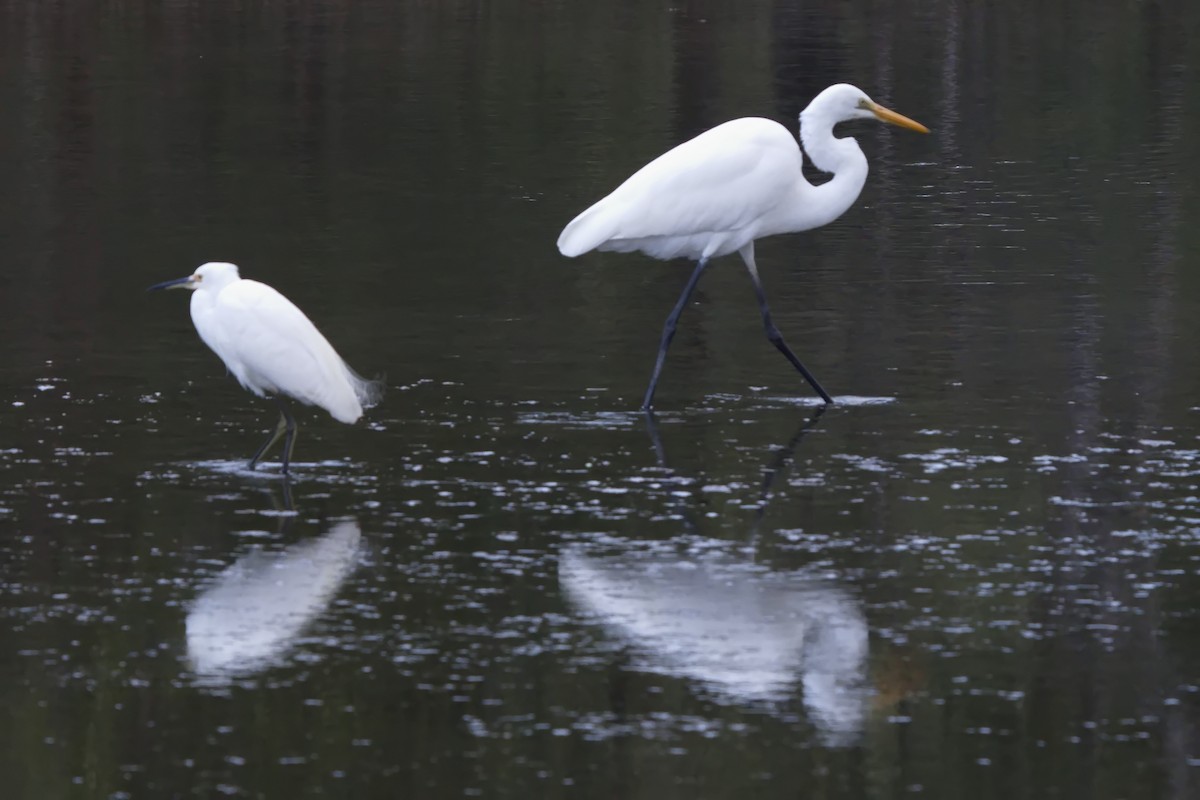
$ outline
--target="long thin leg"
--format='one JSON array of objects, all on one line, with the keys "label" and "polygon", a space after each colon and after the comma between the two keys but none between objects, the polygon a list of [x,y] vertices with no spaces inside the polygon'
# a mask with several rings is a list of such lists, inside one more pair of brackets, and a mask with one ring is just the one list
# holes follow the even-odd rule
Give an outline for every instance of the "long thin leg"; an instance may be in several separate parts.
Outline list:
[{"label": "long thin leg", "polygon": [[834,401],[788,346],[773,322],[762,284],[754,260],[753,243],[751,242],[740,251],[753,283],[761,313],[765,332],[768,339],[791,363],[809,383],[826,404],[830,404]]},{"label": "long thin leg", "polygon": [[285,434],[287,427],[286,419],[281,414],[280,418],[275,428],[269,436],[265,443],[257,450],[248,463],[248,469],[254,470],[258,462],[277,441]]},{"label": "long thin leg", "polygon": [[707,258],[701,258],[683,290],[675,306],[665,321],[656,361],[651,380],[645,395],[641,410],[650,410],[653,398],[667,352],[675,334],[678,320],[708,263]]},{"label": "long thin leg", "polygon": [[282,471],[284,475],[288,475],[288,468],[295,442],[296,423],[282,398],[276,396],[275,398],[281,412],[279,421],[265,443],[257,450],[248,463],[248,469],[255,469],[259,461],[281,437],[285,437],[283,465]]},{"label": "long thin leg", "polygon": [[282,416],[286,422],[286,436],[284,446],[284,451],[282,472],[285,476],[289,474],[289,465],[291,461],[296,439],[297,424],[290,412],[285,401],[281,397],[276,397],[280,407]]}]

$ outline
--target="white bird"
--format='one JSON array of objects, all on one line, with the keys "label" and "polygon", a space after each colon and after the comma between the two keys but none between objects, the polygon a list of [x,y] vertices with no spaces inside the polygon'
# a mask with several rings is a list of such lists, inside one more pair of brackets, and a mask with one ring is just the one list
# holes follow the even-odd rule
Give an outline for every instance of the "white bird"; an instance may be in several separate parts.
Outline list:
[{"label": "white bird", "polygon": [[349,424],[358,421],[365,407],[373,406],[383,395],[383,382],[365,380],[352,370],[299,308],[271,286],[240,277],[236,264],[212,262],[201,265],[191,276],[150,286],[150,290],[192,289],[190,308],[192,320],[201,339],[216,353],[243,387],[261,397],[272,395],[280,406],[281,418],[274,431],[248,463],[251,470],[281,436],[285,436],[282,472],[287,475],[295,442],[296,423],[283,398],[288,396],[302,403],[322,407],[336,420]]},{"label": "white bird", "polygon": [[710,259],[739,251],[754,285],[767,337],[789,360],[827,404],[833,401],[784,341],[772,320],[754,258],[754,239],[820,227],[838,218],[857,200],[869,170],[866,157],[853,137],[834,137],[833,126],[843,121],[872,118],[928,134],[927,127],[875,103],[861,90],[849,84],[836,84],[822,91],[800,114],[800,140],[814,166],[834,176],[820,186],[811,185],[802,174],[803,155],[791,133],[782,125],[764,118],[740,118],[721,124],[672,149],[645,165],[612,192],[570,221],[556,243],[563,256],[574,257],[593,250],[626,252],[639,251],[659,259],[685,257],[698,262],[678,301],[665,323],[655,366],[642,407],[648,410],[680,315]]}]

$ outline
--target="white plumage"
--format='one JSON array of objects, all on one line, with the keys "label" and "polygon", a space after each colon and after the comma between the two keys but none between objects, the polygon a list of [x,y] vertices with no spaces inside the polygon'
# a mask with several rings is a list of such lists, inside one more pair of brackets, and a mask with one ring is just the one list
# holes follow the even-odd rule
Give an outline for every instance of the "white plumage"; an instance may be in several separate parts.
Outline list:
[{"label": "white plumage", "polygon": [[926,127],[875,103],[858,88],[840,83],[821,92],[800,115],[800,138],[814,166],[834,176],[818,187],[809,183],[802,173],[803,156],[795,138],[780,124],[763,118],[742,118],[721,124],[674,148],[645,165],[611,193],[571,220],[556,242],[562,254],[572,258],[592,250],[627,252],[640,251],[658,259],[684,257],[698,261],[696,269],[664,327],[659,354],[642,407],[649,408],[677,320],[709,259],[739,251],[755,285],[768,339],[789,359],[827,403],[832,400],[797,359],[773,325],[754,259],[753,242],[760,237],[821,227],[839,217],[856,201],[867,177],[868,161],[853,138],[833,136],[836,123],[861,118],[873,118],[927,133]]},{"label": "white plumage", "polygon": [[573,258],[594,249],[627,252],[639,250],[658,258],[713,257],[733,252],[759,236],[769,212],[780,207],[797,190],[802,158],[794,137],[780,124],[763,118],[744,118],[726,122],[665,153],[643,167],[607,196],[576,217],[563,231],[557,243],[561,253]]},{"label": "white plumage", "polygon": [[361,378],[344,362],[324,336],[298,307],[275,289],[258,281],[240,278],[236,265],[213,261],[200,267],[195,274],[203,277],[190,301],[191,316],[200,337],[222,360],[243,387],[259,396],[283,394],[306,404],[321,407],[342,423],[354,423],[378,398],[378,385]]},{"label": "white plumage", "polygon": [[[155,285],[152,289],[185,288],[193,290],[190,307],[192,320],[202,340],[216,353],[243,387],[259,396],[287,397],[325,409],[339,422],[354,423],[362,416],[363,409],[376,403],[382,395],[382,383],[363,379],[353,371],[303,312],[277,290],[260,282],[241,278],[235,264],[211,261],[198,268],[190,277]],[[280,435],[288,434],[284,457],[284,473],[290,460],[296,424],[281,402],[281,422],[274,435],[250,462],[251,468]]]}]

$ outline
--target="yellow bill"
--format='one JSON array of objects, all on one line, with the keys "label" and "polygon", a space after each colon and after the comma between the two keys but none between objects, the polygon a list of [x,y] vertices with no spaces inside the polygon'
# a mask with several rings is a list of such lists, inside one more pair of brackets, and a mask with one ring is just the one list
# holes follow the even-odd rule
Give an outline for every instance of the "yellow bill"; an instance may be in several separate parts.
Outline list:
[{"label": "yellow bill", "polygon": [[881,120],[888,123],[913,130],[923,133],[930,133],[929,129],[925,126],[905,116],[893,111],[874,102],[870,102],[867,107],[871,111]]}]

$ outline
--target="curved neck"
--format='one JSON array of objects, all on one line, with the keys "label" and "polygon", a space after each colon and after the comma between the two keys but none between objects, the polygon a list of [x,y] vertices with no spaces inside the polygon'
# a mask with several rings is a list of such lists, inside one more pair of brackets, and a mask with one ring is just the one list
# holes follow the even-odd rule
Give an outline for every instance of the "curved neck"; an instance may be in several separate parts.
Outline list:
[{"label": "curved neck", "polygon": [[833,178],[817,187],[809,185],[806,193],[812,197],[809,220],[813,227],[826,224],[841,216],[857,199],[865,183],[868,171],[867,159],[853,137],[838,138],[833,135],[833,121],[806,109],[800,116],[800,138],[805,152],[816,167],[822,171],[833,174]]}]

